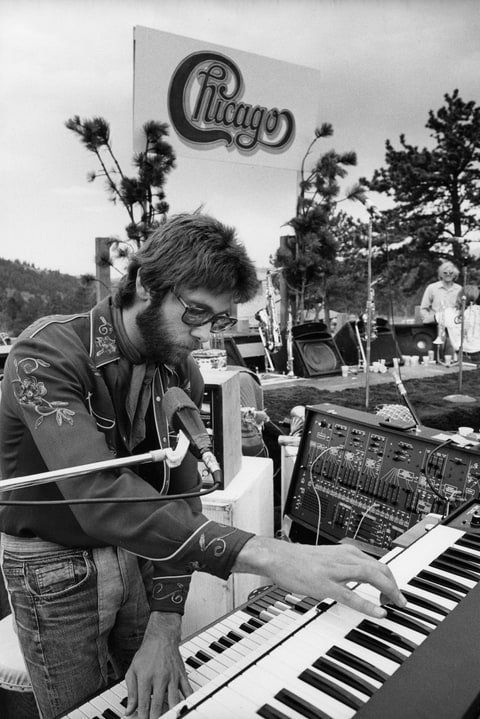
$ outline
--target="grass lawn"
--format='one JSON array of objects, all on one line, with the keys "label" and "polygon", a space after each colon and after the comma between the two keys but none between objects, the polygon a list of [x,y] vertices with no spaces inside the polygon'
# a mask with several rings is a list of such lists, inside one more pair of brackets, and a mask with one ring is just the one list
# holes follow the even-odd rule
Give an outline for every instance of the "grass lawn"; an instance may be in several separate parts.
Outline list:
[{"label": "grass lawn", "polygon": [[[471,426],[477,432],[480,427],[480,369],[463,372],[461,394],[476,398],[475,403],[455,404],[445,400],[445,396],[458,394],[458,374],[444,375],[440,381],[435,377],[406,380],[404,384],[409,400],[423,424],[428,427],[454,431],[460,426]],[[273,389],[264,389],[264,404],[270,419],[288,433],[288,426],[280,424],[286,418],[288,419],[291,408],[297,405],[314,405],[327,402],[354,409],[365,411],[365,388],[358,388],[332,392],[307,386],[298,386]],[[389,384],[371,385],[369,391],[369,413],[375,413],[376,408],[384,404],[403,404],[393,381]]]}]

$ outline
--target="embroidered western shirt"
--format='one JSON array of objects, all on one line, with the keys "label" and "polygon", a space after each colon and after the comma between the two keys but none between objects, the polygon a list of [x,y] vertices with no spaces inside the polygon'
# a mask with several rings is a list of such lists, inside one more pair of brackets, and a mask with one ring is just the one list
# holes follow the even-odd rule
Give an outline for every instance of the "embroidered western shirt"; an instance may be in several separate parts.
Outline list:
[{"label": "embroidered western shirt", "polygon": [[[111,300],[107,297],[88,314],[42,318],[25,330],[13,346],[6,364],[0,406],[0,448],[2,477],[7,478],[97,462],[169,445],[169,428],[161,407],[162,397],[168,386],[179,384],[199,407],[204,385],[199,371],[191,357],[181,373],[159,365],[146,380],[150,385],[150,401],[145,417],[145,440],[132,451],[123,422],[119,422],[119,399],[116,393],[120,355],[111,316]],[[152,610],[182,612],[192,572],[199,569],[225,579],[229,576],[237,554],[252,534],[207,519],[201,512],[199,497],[167,501],[30,506],[0,506],[0,531],[17,536],[34,536],[66,546],[82,547],[119,546],[154,563]],[[196,460],[189,452],[180,467],[170,470],[164,465],[138,465],[120,470],[106,470],[5,493],[3,499],[39,501],[144,497],[154,499],[166,491],[174,494],[192,491],[198,481]],[[155,440],[156,447],[143,447],[150,440]]]}]

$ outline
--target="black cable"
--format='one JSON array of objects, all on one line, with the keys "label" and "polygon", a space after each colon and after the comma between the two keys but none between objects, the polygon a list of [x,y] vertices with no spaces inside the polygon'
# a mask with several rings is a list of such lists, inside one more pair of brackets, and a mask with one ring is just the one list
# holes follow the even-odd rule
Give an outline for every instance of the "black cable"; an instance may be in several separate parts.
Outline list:
[{"label": "black cable", "polygon": [[34,501],[18,500],[0,500],[0,506],[37,506],[91,504],[110,503],[114,504],[119,503],[134,503],[166,501],[181,499],[185,499],[204,496],[211,493],[216,490],[221,486],[221,481],[216,480],[210,488],[189,493],[185,493],[166,495],[160,495],[156,497],[106,498],[89,498],[65,500],[38,500]]},{"label": "black cable", "polygon": [[431,481],[428,475],[429,466],[431,462],[433,455],[437,453],[441,449],[446,446],[452,443],[452,438],[449,438],[443,442],[433,449],[428,455],[425,466],[425,478],[429,486],[436,496],[440,498],[443,502],[448,503],[450,500],[446,497],[441,495],[435,487]]}]

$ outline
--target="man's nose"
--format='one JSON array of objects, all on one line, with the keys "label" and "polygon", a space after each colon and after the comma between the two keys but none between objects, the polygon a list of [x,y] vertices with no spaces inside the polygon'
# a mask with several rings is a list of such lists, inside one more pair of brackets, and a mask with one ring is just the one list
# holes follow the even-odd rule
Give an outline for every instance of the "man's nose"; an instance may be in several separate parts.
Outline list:
[{"label": "man's nose", "polygon": [[206,324],[196,327],[191,330],[191,335],[203,343],[207,342],[210,338],[211,323],[207,322]]}]

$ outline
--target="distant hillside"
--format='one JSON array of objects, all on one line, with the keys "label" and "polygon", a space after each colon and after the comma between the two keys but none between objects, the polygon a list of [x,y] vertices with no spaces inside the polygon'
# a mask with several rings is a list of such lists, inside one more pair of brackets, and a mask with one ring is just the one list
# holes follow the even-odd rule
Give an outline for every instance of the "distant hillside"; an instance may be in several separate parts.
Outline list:
[{"label": "distant hillside", "polygon": [[85,286],[78,277],[51,270],[40,270],[30,263],[0,259],[0,332],[6,332],[12,336],[16,336],[35,319],[44,315],[62,313],[66,314],[88,310],[95,302],[96,294],[96,286]]}]

